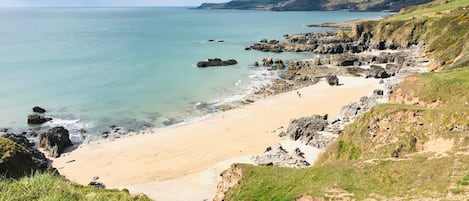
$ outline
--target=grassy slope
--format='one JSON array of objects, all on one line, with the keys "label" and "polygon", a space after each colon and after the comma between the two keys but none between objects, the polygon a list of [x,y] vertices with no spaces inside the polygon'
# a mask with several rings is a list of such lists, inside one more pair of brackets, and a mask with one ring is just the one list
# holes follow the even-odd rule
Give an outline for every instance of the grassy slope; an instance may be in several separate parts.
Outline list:
[{"label": "grassy slope", "polygon": [[[227,195],[226,200],[292,200],[297,196],[305,193],[317,197],[334,197],[332,192],[338,189],[352,194],[354,198],[359,200],[379,195],[389,198],[397,197],[406,199],[427,198],[444,198],[451,190],[460,195],[469,192],[469,188],[461,184],[450,186],[458,182],[464,182],[465,175],[469,174],[469,157],[457,154],[456,151],[467,150],[469,143],[469,131],[449,131],[456,126],[469,128],[469,106],[460,104],[460,100],[469,100],[469,67],[460,69],[433,73],[422,74],[416,77],[419,81],[412,79],[400,86],[407,90],[402,92],[421,97],[425,101],[439,99],[439,107],[428,108],[422,105],[387,104],[381,105],[361,117],[344,131],[336,142],[329,147],[321,157],[316,167],[305,169],[293,169],[242,165],[244,176],[240,184],[230,191]],[[413,139],[417,139],[420,144],[437,137],[453,139],[457,141],[461,138],[465,140],[455,144],[454,152],[445,157],[435,157],[428,153],[421,152]],[[373,126],[375,122],[387,131],[375,134],[379,137],[374,137],[370,131],[380,131]],[[455,172],[453,166],[456,159],[461,164]],[[398,158],[392,155],[399,149]],[[456,174],[453,181],[449,175]]]},{"label": "grassy slope", "polygon": [[26,177],[19,180],[14,180],[0,179],[0,201],[26,201],[24,200],[33,201],[65,201],[63,200],[72,201],[86,200],[93,201],[149,201],[150,199],[143,195],[137,195],[135,196],[123,191],[99,189],[92,187],[85,187],[66,180],[59,176],[51,174],[38,174],[31,177]]},{"label": "grassy slope", "polygon": [[[434,67],[440,69],[447,68],[454,68],[469,65],[469,45],[467,42],[469,39],[469,16],[469,0],[438,0],[427,4],[411,7],[403,10],[396,16],[370,25],[374,27],[373,36],[374,40],[382,40],[393,41],[405,47],[407,44],[426,43],[426,48],[425,53],[429,56],[435,59]],[[364,26],[368,26],[365,22]]]},{"label": "grassy slope", "polygon": [[[337,198],[352,197],[359,200],[367,198],[386,199],[392,198],[413,199],[466,200],[469,196],[469,131],[463,129],[469,129],[469,66],[453,70],[448,64],[447,69],[436,73],[426,73],[407,79],[396,91],[395,96],[402,96],[405,101],[381,105],[361,117],[346,129],[336,142],[332,144],[320,158],[315,167],[304,169],[295,169],[241,165],[243,172],[243,180],[228,192],[224,200],[292,200],[303,193],[318,198]],[[426,5],[406,10],[399,16],[368,26],[386,29],[385,33],[376,33],[380,38],[401,35],[414,37],[418,40],[430,41],[427,45],[434,49],[427,52],[436,58],[443,52],[462,44],[467,44],[464,37],[468,36],[467,31],[456,31],[468,25],[466,18],[469,9],[458,9],[462,5],[469,5],[469,0],[457,0],[446,3],[437,0],[433,5]],[[450,139],[455,144],[447,155],[435,155],[431,153],[423,152],[423,143],[438,138]],[[409,25],[414,26],[409,34],[404,29]],[[431,36],[438,36],[440,41],[431,41]],[[437,35],[438,27],[445,27]],[[411,100],[415,102],[410,105],[404,104]],[[437,12],[446,12],[450,14],[437,14]],[[456,54],[452,54],[450,59],[454,59]],[[422,11],[422,7],[428,8]]]}]

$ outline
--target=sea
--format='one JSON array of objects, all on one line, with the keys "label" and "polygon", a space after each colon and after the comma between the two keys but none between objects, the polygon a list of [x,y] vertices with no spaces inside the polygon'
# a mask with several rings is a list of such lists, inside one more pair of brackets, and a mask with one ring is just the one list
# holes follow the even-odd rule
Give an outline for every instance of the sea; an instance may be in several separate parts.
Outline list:
[{"label": "sea", "polygon": [[[284,34],[325,31],[331,28],[309,28],[304,25],[360,19],[376,19],[390,14],[385,12],[317,11],[301,12],[285,12],[230,10],[201,10],[183,7],[172,8],[147,7],[143,8],[0,8],[0,128],[7,128],[13,132],[34,131],[56,126],[65,126],[72,134],[72,140],[77,143],[99,139],[112,128],[119,134],[160,128],[177,123],[191,122],[217,112],[216,105],[243,99],[246,94],[272,81],[279,73],[249,66],[254,62],[269,57],[287,60],[304,60],[317,56],[310,53],[268,53],[256,51],[245,51],[244,48],[265,38],[281,40]],[[27,125],[27,116],[32,113],[32,106],[42,106],[54,120],[41,126]],[[235,59],[239,62],[233,66],[206,68],[197,68],[196,63],[210,58]]]}]

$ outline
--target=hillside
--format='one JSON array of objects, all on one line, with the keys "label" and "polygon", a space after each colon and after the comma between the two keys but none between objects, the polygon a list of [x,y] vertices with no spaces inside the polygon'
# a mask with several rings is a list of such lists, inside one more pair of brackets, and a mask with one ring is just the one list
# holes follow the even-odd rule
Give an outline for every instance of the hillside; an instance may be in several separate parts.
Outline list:
[{"label": "hillside", "polygon": [[363,115],[343,131],[335,142],[328,147],[312,168],[296,169],[235,164],[223,175],[239,179],[238,183],[225,194],[224,200],[411,200],[467,200],[469,196],[469,133],[469,65],[467,61],[468,47],[468,0],[456,0],[454,1],[435,1],[429,4],[404,9],[397,16],[376,22],[366,22],[359,25],[355,31],[372,34],[373,40],[382,40],[386,42],[405,43],[400,45],[407,46],[411,43],[426,43],[424,54],[437,60],[433,67],[440,72],[426,73],[409,77],[395,89],[387,104],[379,105]]},{"label": "hillside", "polygon": [[413,5],[429,2],[431,0],[412,0],[408,1],[398,0],[377,0],[373,1],[369,0],[364,1],[354,0],[235,0],[225,3],[205,3],[199,6],[200,9],[253,9],[262,10],[285,11],[300,11],[323,10],[341,10],[346,9],[351,10],[362,11],[366,10],[371,11],[381,11],[383,10],[398,11],[402,8]]}]

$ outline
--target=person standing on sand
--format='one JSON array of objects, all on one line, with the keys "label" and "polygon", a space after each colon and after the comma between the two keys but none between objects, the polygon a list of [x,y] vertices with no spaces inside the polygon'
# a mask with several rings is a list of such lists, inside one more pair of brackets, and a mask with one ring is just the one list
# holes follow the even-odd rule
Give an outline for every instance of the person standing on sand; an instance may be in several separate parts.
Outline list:
[{"label": "person standing on sand", "polygon": [[296,91],[297,94],[299,98],[301,97],[301,93],[298,91]]}]

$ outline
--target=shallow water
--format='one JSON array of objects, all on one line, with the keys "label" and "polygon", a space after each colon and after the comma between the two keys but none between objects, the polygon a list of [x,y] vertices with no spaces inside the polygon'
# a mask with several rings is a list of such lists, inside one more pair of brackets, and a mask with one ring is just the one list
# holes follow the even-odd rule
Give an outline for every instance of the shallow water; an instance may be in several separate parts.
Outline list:
[{"label": "shallow water", "polygon": [[[284,53],[280,54],[244,51],[244,47],[263,38],[274,39],[281,39],[282,34],[325,30],[321,28],[308,28],[302,25],[308,24],[349,20],[360,18],[378,18],[388,13],[364,12],[355,13],[346,11],[290,12],[246,11],[230,10],[201,10],[182,8],[1,8],[0,13],[0,79],[3,83],[0,89],[0,127],[17,128],[28,128],[25,117],[31,113],[32,106],[38,105],[50,110],[47,114],[55,117],[56,121],[48,126],[63,125],[75,132],[81,129],[86,129],[88,134],[101,133],[111,125],[117,125],[136,131],[147,126],[161,127],[167,124],[189,119],[213,112],[212,106],[199,103],[212,103],[239,98],[255,85],[265,84],[272,77],[263,75],[264,71],[247,67],[254,61],[267,57],[290,59],[301,59],[312,58],[311,54]],[[238,65],[226,67],[199,69],[194,65],[199,61],[215,57],[238,60]],[[210,39],[226,41],[224,42],[206,42]]]}]

